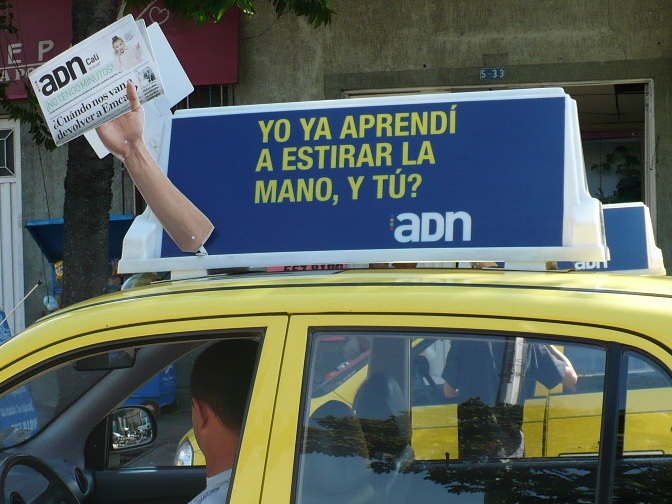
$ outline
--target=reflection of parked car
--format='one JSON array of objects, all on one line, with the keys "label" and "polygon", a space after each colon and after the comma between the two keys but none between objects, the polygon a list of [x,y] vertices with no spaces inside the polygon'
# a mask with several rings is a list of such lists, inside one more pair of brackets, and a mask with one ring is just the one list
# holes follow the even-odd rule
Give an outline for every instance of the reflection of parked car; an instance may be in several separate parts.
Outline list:
[{"label": "reflection of parked car", "polygon": [[180,440],[175,454],[174,465],[179,466],[205,466],[205,459],[201,450],[196,441],[193,428],[188,430]]}]

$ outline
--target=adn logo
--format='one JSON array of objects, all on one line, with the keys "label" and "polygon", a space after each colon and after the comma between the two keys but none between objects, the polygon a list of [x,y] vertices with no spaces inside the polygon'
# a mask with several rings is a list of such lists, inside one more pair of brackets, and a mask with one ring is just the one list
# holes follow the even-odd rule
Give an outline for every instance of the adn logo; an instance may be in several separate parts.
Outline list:
[{"label": "adn logo", "polygon": [[587,270],[604,269],[608,269],[608,264],[609,263],[605,262],[580,261],[574,263],[574,268],[577,270]]},{"label": "adn logo", "polygon": [[393,217],[390,221],[395,240],[401,243],[418,242],[435,242],[439,241],[454,242],[456,229],[461,230],[461,235],[457,239],[466,242],[471,241],[472,226],[471,214],[461,211],[458,212],[447,212],[443,214],[435,212],[424,212],[419,215],[412,213],[403,213],[395,216],[399,224],[394,227]]},{"label": "adn logo", "polygon": [[44,96],[49,96],[71,82],[77,79],[77,74],[75,64],[78,65],[81,75],[87,74],[87,70],[81,58],[76,56],[62,65],[55,68],[52,73],[47,73],[39,79],[40,88]]}]

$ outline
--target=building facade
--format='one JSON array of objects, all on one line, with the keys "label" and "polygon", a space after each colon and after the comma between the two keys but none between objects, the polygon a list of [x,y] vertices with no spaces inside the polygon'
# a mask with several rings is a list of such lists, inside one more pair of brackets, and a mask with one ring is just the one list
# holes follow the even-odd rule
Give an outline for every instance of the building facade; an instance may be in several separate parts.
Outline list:
[{"label": "building facade", "polygon": [[[545,86],[562,87],[577,100],[590,192],[608,202],[642,200],[650,207],[658,246],[662,249],[666,264],[672,264],[672,160],[672,3],[665,0],[598,0],[590,2],[511,0],[452,0],[347,2],[335,0],[331,4],[337,13],[330,26],[314,29],[306,21],[287,14],[277,20],[270,2],[258,2],[256,15],[240,18],[238,82],[198,89],[190,100],[190,106],[251,104],[330,99],[354,99],[358,97],[402,93],[451,92]],[[27,292],[38,282],[43,282],[27,299],[13,326],[17,331],[47,311],[42,300],[53,284],[51,266],[24,226],[29,220],[61,218],[67,146],[50,153],[34,145],[24,126],[0,123],[0,131],[14,131],[11,178],[14,182],[13,212],[16,237],[12,257],[3,256],[3,298],[6,311]],[[132,184],[119,165],[112,213],[133,213],[135,208]],[[22,278],[4,275],[6,260],[23,270]],[[5,210],[7,192],[0,192],[0,204]],[[5,284],[11,280],[13,293],[5,294]]]}]

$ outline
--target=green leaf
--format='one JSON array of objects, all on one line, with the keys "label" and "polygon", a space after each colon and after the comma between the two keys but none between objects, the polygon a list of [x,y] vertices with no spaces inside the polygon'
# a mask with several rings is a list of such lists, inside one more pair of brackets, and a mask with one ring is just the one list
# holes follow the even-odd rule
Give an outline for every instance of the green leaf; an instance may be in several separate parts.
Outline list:
[{"label": "green leaf", "polygon": [[246,14],[251,15],[253,15],[255,12],[252,0],[237,0],[237,4],[240,9]]},{"label": "green leaf", "polygon": [[[254,0],[163,0],[163,5],[173,13],[186,19],[194,21],[200,24],[220,21],[225,13],[235,4],[246,14],[251,15],[255,14]],[[268,0],[273,6],[278,17],[292,12],[299,17],[305,17],[309,23],[316,28],[328,25],[331,21],[332,15],[337,14],[330,6],[331,0]],[[150,0],[127,0],[125,12],[128,13],[132,10],[138,10],[146,7]],[[4,0],[0,0],[0,15],[2,4]]]}]

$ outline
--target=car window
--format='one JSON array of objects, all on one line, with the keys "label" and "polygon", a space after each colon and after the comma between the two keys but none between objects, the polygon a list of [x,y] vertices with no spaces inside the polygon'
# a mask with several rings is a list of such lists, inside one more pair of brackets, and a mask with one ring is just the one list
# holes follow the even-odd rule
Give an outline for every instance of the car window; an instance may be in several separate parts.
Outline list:
[{"label": "car window", "polygon": [[[512,335],[446,334],[391,331],[352,331],[340,333],[343,338],[367,338],[366,352],[355,371],[343,374],[342,380],[325,393],[322,363],[339,333],[332,331],[311,333],[309,371],[298,462],[297,502],[311,502],[329,498],[404,502],[412,495],[423,495],[423,502],[473,502],[502,497],[514,502],[530,493],[549,500],[579,501],[594,494],[601,422],[606,349],[601,346],[563,342],[553,338]],[[577,360],[577,380],[565,379],[568,367],[563,359],[571,355]]]},{"label": "car window", "polygon": [[0,447],[6,448],[21,444],[43,430],[50,422],[107,374],[110,370],[92,370],[78,371],[71,363],[53,369],[46,373],[38,375],[19,387],[0,395]]},{"label": "car window", "polygon": [[332,335],[326,334],[319,337],[320,350],[316,354],[316,359],[313,364],[313,370],[311,375],[313,382],[312,397],[322,397],[336,389],[347,381],[367,364],[370,344],[369,337],[358,334],[344,334]]},{"label": "car window", "polygon": [[624,355],[624,364],[627,371],[626,384],[620,409],[619,425],[623,425],[623,430],[619,430],[617,447],[623,460],[617,467],[614,489],[614,497],[620,502],[664,502],[669,500],[670,473],[672,475],[672,436],[670,431],[672,427],[672,380],[669,373],[653,359],[634,351],[627,351]]},{"label": "car window", "polygon": [[[141,448],[110,452],[108,468],[123,467],[155,467],[175,465],[204,465],[204,461],[191,431],[191,405],[188,382],[189,373],[194,360],[200,350],[195,350],[169,365],[146,382],[123,402],[122,406],[142,405],[150,408],[156,417],[158,438],[155,443]],[[181,444],[182,460],[187,464],[178,464],[177,459],[178,448]]]},{"label": "car window", "polygon": [[[194,343],[186,347],[183,356],[159,371],[156,375],[139,384],[138,388],[119,403],[119,407],[142,405],[150,409],[156,418],[158,436],[155,442],[135,448],[125,441],[126,436],[135,437],[139,430],[128,426],[135,423],[131,415],[126,417],[129,421],[119,425],[113,421],[111,426],[116,448],[109,450],[105,466],[109,468],[133,467],[190,466],[205,465],[205,460],[193,434],[191,411],[190,376],[195,358],[212,342],[205,340],[193,351]],[[119,355],[134,355],[136,348],[97,354],[85,359],[57,367],[34,377],[19,387],[0,396],[0,442],[4,448],[20,445],[45,428],[66,409],[86,392],[94,387],[111,373],[132,371],[133,359],[118,366]],[[146,351],[155,351],[159,345],[137,349],[138,355]],[[258,335],[248,336],[258,341]],[[110,408],[114,407],[115,402],[110,402]],[[108,367],[119,367],[114,371]]]},{"label": "car window", "polygon": [[151,446],[110,453],[108,468],[127,467],[194,466],[205,466],[205,459],[192,429],[192,407],[190,385],[191,370],[198,355],[208,347],[211,342],[206,342],[198,348],[188,353],[165,368],[147,381],[123,402],[123,406],[141,405],[149,407],[154,413],[157,420],[158,438]]},{"label": "car window", "polygon": [[[134,354],[135,349],[121,349],[96,355],[57,367],[34,377],[24,384],[0,397],[0,441],[5,449],[23,443],[46,427],[67,408],[116,368],[132,367],[133,362],[125,357]],[[150,447],[110,454],[110,466],[135,465],[172,465],[178,440],[189,430],[191,419],[188,397],[188,384],[178,389],[177,362],[160,372],[123,401],[121,406],[141,405],[149,407],[158,419],[162,435],[159,441],[166,446],[161,450],[156,450],[156,444]],[[180,365],[187,372],[190,358],[188,354]],[[151,460],[142,458],[142,453],[151,451],[155,452]],[[119,366],[120,356],[124,356],[124,361]]]}]

